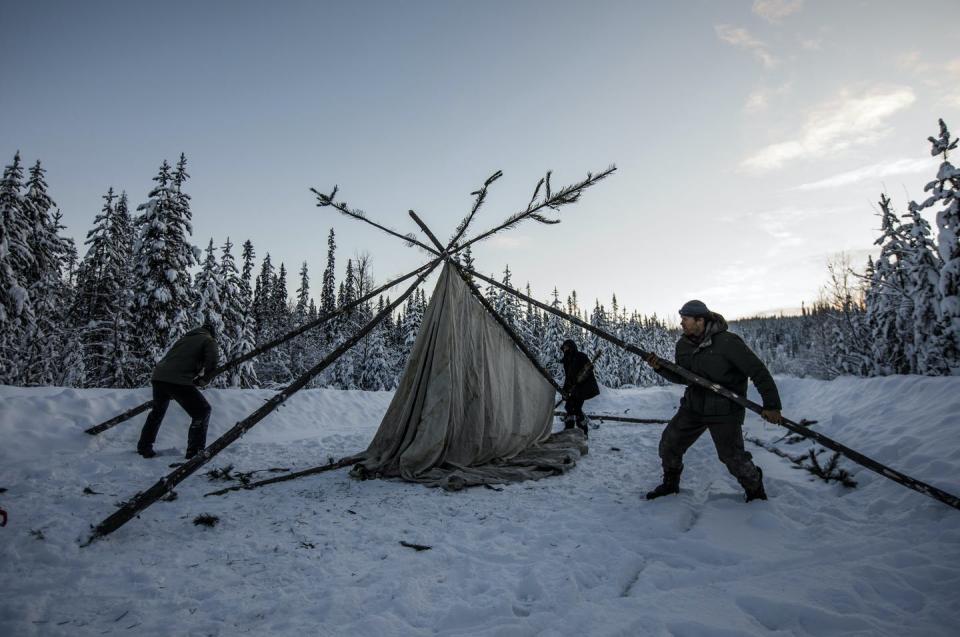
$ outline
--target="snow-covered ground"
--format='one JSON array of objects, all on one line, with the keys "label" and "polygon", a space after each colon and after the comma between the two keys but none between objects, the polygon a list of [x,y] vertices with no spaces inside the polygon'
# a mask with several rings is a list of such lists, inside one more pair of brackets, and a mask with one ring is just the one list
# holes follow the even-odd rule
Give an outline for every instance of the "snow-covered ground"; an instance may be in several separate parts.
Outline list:
[{"label": "snow-covered ground", "polygon": [[[0,634],[5,635],[480,635],[660,635],[669,636],[800,635],[957,635],[960,618],[960,512],[844,461],[861,486],[852,490],[818,481],[788,462],[747,443],[765,474],[769,501],[744,504],[740,489],[719,463],[707,434],[689,451],[681,495],[647,503],[641,495],[659,479],[657,444],[661,426],[605,424],[591,433],[590,452],[569,474],[534,482],[452,493],[397,481],[353,481],[344,470],[214,498],[202,494],[227,485],[198,473],[177,487],[177,500],[157,503],[110,537],[83,549],[78,545],[115,504],[167,473],[173,454],[145,461],[133,452],[143,415],[94,439],[82,430],[149,397],[146,391],[0,387],[0,488],[0,506],[9,512],[9,524],[0,530]],[[960,492],[960,378],[894,377],[821,381],[778,378],[788,417],[820,420],[817,429],[893,467],[954,493]],[[299,394],[203,469],[233,465],[238,470],[309,467],[366,448],[392,395],[312,389]],[[587,405],[590,411],[666,418],[676,408],[680,387],[608,391]],[[211,390],[212,439],[269,397],[269,391]],[[184,450],[187,416],[171,405],[156,448]],[[750,414],[746,433],[771,441],[786,432]],[[192,524],[201,512],[220,517],[213,529]],[[422,553],[400,545],[400,540],[433,547]],[[786,447],[797,454],[809,445]]]}]

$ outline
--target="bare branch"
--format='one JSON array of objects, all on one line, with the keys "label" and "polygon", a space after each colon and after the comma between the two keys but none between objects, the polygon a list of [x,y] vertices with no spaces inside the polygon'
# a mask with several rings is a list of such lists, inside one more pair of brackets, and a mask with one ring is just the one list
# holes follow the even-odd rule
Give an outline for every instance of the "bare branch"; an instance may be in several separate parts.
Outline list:
[{"label": "bare branch", "polygon": [[498,170],[488,178],[479,190],[470,193],[476,197],[475,201],[470,213],[461,221],[456,230],[448,245],[448,249],[456,244],[462,236],[485,200],[488,187],[503,175],[502,170]]},{"label": "bare branch", "polygon": [[352,209],[344,202],[335,202],[334,197],[339,189],[336,185],[331,194],[327,195],[318,191],[314,188],[309,188],[317,197],[317,207],[332,207],[345,215],[357,220],[363,221],[391,235],[399,238],[405,241],[408,246],[417,246],[434,256],[437,256],[436,251],[420,241],[411,233],[404,235],[396,231],[375,222],[369,219],[364,211],[356,208]]}]

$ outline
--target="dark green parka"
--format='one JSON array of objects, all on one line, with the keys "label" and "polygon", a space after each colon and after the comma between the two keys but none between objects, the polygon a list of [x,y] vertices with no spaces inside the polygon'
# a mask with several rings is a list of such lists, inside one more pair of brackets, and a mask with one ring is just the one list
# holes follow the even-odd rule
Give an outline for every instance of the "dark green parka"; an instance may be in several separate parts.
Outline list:
[{"label": "dark green parka", "polygon": [[158,362],[153,371],[152,380],[165,382],[178,385],[194,385],[194,379],[202,373],[208,373],[217,367],[218,361],[218,348],[209,328],[202,327],[191,330],[178,340],[174,344],[162,359]]},{"label": "dark green parka", "polygon": [[[764,409],[781,410],[781,402],[775,382],[764,364],[737,335],[727,331],[727,321],[720,315],[713,312],[706,322],[704,334],[698,342],[684,335],[676,344],[675,364],[722,386],[741,396],[746,397],[748,376],[752,380],[762,398]],[[688,385],[680,407],[690,412],[701,422],[709,424],[718,423],[744,423],[745,408],[703,387],[691,383],[677,374],[662,367],[656,372],[671,382]]]}]

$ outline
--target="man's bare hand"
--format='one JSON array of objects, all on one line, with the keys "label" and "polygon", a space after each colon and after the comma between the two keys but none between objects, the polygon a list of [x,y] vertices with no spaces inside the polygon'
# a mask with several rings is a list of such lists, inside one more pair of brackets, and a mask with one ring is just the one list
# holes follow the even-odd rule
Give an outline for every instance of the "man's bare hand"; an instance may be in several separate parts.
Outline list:
[{"label": "man's bare hand", "polygon": [[655,353],[650,353],[645,357],[645,361],[655,370],[661,368],[661,360]]},{"label": "man's bare hand", "polygon": [[775,424],[779,424],[782,422],[782,418],[781,411],[772,409],[770,410],[765,409],[761,411],[761,417],[768,422]]}]

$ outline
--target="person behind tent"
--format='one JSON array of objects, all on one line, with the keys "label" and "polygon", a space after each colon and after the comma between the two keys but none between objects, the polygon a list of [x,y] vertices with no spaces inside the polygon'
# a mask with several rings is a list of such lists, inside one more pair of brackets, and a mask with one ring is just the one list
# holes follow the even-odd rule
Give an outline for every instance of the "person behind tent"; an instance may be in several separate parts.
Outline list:
[{"label": "person behind tent", "polygon": [[[709,428],[719,458],[744,489],[746,501],[767,498],[764,488],[761,469],[752,462],[752,455],[745,450],[742,432],[745,411],[743,407],[704,387],[691,383],[677,374],[661,366],[659,357],[652,353],[645,359],[658,374],[671,382],[688,385],[676,414],[663,431],[659,445],[664,481],[646,495],[647,500],[678,493],[680,476],[684,467],[682,461],[685,451]],[[727,323],[721,315],[710,311],[700,300],[690,300],[680,309],[682,336],[676,344],[675,355],[676,364],[741,396],[746,396],[748,376],[752,380],[763,400],[762,418],[777,424],[781,419],[781,402],[776,385],[768,369],[739,336],[727,331]]]},{"label": "person behind tent", "polygon": [[599,387],[594,372],[592,363],[586,354],[580,351],[573,340],[568,339],[563,342],[561,347],[565,379],[562,388],[562,394],[566,400],[565,405],[566,416],[564,420],[565,430],[577,427],[588,437],[588,429],[583,409],[584,401],[599,395]]},{"label": "person behind tent", "polygon": [[144,424],[137,447],[137,452],[146,459],[156,455],[153,446],[171,398],[175,401],[191,416],[185,458],[190,459],[206,447],[206,437],[211,408],[196,386],[204,386],[209,379],[204,377],[218,366],[218,349],[213,325],[208,321],[201,327],[193,329],[176,341],[166,354],[156,365],[152,373],[153,407]]}]

